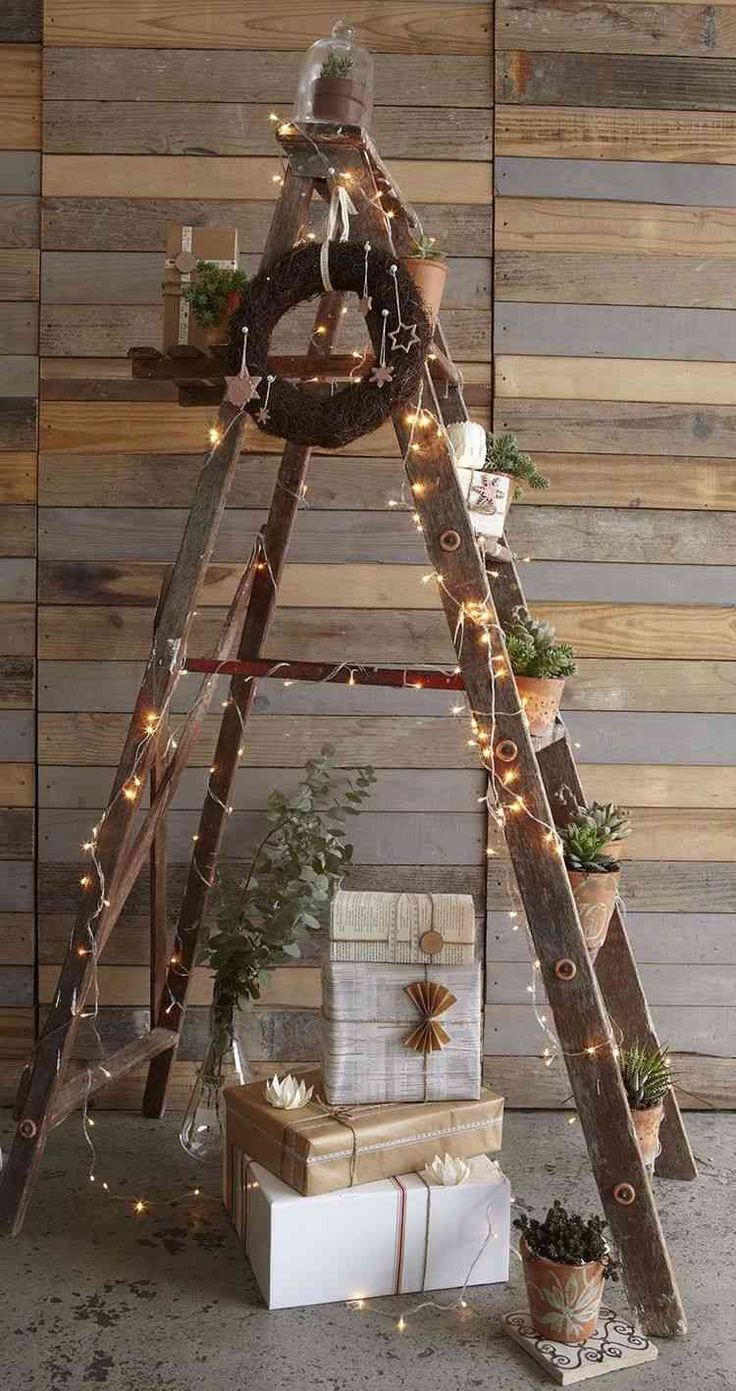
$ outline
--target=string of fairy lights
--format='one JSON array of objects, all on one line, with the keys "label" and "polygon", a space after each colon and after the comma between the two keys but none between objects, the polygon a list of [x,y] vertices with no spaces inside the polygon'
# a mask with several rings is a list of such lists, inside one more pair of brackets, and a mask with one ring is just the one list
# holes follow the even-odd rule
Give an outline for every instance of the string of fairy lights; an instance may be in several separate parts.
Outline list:
[{"label": "string of fairy lights", "polygon": [[[494,755],[497,728],[496,687],[510,676],[502,629],[497,620],[488,578],[498,578],[498,571],[488,570],[483,593],[475,600],[456,599],[443,573],[433,570],[422,577],[422,584],[434,583],[457,613],[453,639],[458,663],[467,644],[472,643],[486,650],[491,700],[489,710],[473,709],[467,698],[450,706],[451,716],[458,717],[469,711],[472,735],[467,744],[477,750],[489,783],[481,799],[499,832],[503,832],[508,817],[524,816],[532,826],[541,828],[541,848],[548,853],[562,855],[562,842],[555,825],[537,814],[517,786],[521,774],[515,759],[499,773]],[[118,798],[138,802],[145,782],[140,772],[153,742],[166,727],[168,736],[160,761],[166,762],[211,683],[218,679],[217,670],[207,675],[181,729],[168,733],[173,700],[184,671],[184,652],[178,648],[172,653],[169,691],[160,710],[147,712],[128,776],[98,818],[82,848],[90,857],[90,868],[79,881],[85,891],[96,889],[97,897],[85,926],[86,941],[76,946],[77,955],[91,957],[91,979],[84,996],[94,995],[91,1011],[73,1000],[71,1014],[91,1021],[100,1054],[99,1061],[85,1070],[85,1091],[81,1111],[84,1142],[89,1153],[88,1181],[110,1197],[127,1203],[133,1216],[139,1219],[155,1205],[148,1198],[112,1193],[108,1180],[98,1178],[97,1152],[92,1133],[96,1122],[88,1109],[97,1067],[108,1078],[98,1027],[100,1000],[96,923],[110,903],[98,849],[99,836]],[[541,966],[530,938],[533,961],[531,983],[527,988],[535,1018],[546,1039],[542,1057],[547,1068],[560,1056],[594,1056],[608,1048],[618,1057],[619,1043],[613,1036],[593,1042],[572,1054],[562,1049],[536,999]],[[432,433],[451,449],[443,421],[423,404],[421,389],[415,406],[406,413],[408,435],[402,463],[422,453]],[[487,1232],[458,1297],[447,1304],[427,1299],[401,1314],[394,1327],[403,1333],[408,1319],[426,1307],[446,1311],[469,1309],[466,1293],[476,1265],[494,1234],[489,1217]],[[382,214],[390,249],[394,252],[391,224],[394,213],[382,200],[399,197],[388,179],[382,192],[365,151],[360,152],[372,185],[373,197],[361,192]],[[410,510],[417,532],[425,531],[416,504],[425,486],[416,480],[411,486],[412,498],[407,497],[406,472],[400,496],[387,499],[388,508]],[[209,450],[205,467],[240,419],[243,407],[223,426],[214,422],[208,429]],[[267,572],[275,590],[277,581],[260,533],[247,565]],[[291,122],[270,113],[280,136],[301,133],[322,157],[329,179],[335,175],[315,141]],[[212,764],[207,782],[207,794],[229,818],[235,807],[219,797],[211,782],[219,770]],[[231,694],[222,706],[235,708],[243,735],[237,758],[247,755],[244,718],[237,699]],[[156,1201],[160,1204],[182,1201],[184,1197],[218,1199],[197,1187]],[[208,890],[214,881],[197,860],[197,834],[193,838],[192,866]],[[370,349],[353,351],[355,362],[348,379],[357,381]],[[523,703],[510,708],[505,700],[503,714],[528,727]],[[186,977],[180,961],[181,943],[177,936],[169,965]],[[298,509],[307,507],[305,484],[294,495]],[[507,913],[513,932],[520,928],[518,907]],[[507,870],[511,892],[519,895],[509,866]],[[180,1003],[170,991],[167,1013]],[[281,663],[275,663],[269,675],[276,679]],[[365,1301],[356,1299],[349,1307],[363,1309]],[[361,669],[356,663],[346,684],[354,686],[353,672]],[[353,174],[340,175],[346,185],[354,181]],[[409,682],[404,668],[405,685],[422,686],[418,681]],[[284,175],[274,175],[274,183],[282,185]],[[56,1031],[62,1033],[70,1026],[67,1020]],[[309,231],[305,239],[314,241],[316,233]],[[340,664],[323,681],[348,664]],[[255,678],[240,678],[244,687]],[[318,323],[314,334],[327,331]],[[49,1032],[36,1045],[48,1043]],[[75,934],[73,930],[69,949],[74,947]],[[487,854],[492,857],[497,852],[489,846]],[[283,685],[294,684],[287,676]],[[451,672],[460,674],[459,664]]]}]

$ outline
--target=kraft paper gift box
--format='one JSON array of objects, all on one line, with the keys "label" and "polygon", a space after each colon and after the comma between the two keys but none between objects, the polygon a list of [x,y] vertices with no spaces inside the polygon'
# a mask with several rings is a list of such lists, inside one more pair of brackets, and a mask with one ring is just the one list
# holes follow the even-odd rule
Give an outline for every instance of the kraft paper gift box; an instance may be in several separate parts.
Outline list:
[{"label": "kraft paper gift box", "polygon": [[226,1145],[224,1172],[224,1200],[267,1306],[272,1309],[312,1305],[329,1302],[462,1287],[470,1274],[469,1284],[480,1285],[508,1280],[510,1225],[510,1184],[496,1164],[484,1155],[470,1160],[470,1176],[460,1185],[443,1187],[428,1175],[408,1174],[312,1197],[302,1197],[237,1147]]},{"label": "kraft paper gift box", "polygon": [[333,1105],[385,1102],[405,1102],[476,1099],[481,1093],[481,965],[465,966],[414,966],[340,962],[325,964],[322,975],[322,1068],[326,1100]]},{"label": "kraft paper gift box", "polygon": [[267,1102],[265,1081],[225,1088],[227,1142],[238,1147],[302,1195],[315,1195],[424,1169],[438,1152],[465,1159],[501,1150],[503,1098],[486,1088],[479,1100],[470,1102],[364,1106],[332,1108],[325,1101],[319,1071],[311,1070],[301,1074],[306,1085],[314,1088],[314,1097],[306,1107],[294,1110],[277,1109]]},{"label": "kraft paper gift box", "polygon": [[186,345],[207,352],[212,338],[212,330],[199,324],[182,292],[183,288],[196,282],[196,263],[200,260],[212,261],[220,267],[238,269],[238,232],[236,227],[195,227],[178,224],[168,224],[166,234],[166,257],[164,273],[164,318],[163,339],[164,351]]},{"label": "kraft paper gift box", "polygon": [[331,913],[329,954],[332,961],[364,961],[388,963],[438,963],[450,965],[468,965],[474,963],[476,931],[474,903],[471,895],[447,894],[341,891],[334,896]]}]

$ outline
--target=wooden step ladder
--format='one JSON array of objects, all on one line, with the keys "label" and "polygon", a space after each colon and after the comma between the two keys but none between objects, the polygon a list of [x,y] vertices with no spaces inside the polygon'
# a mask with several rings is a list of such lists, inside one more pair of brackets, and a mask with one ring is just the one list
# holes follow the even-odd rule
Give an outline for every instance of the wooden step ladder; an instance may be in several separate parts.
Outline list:
[{"label": "wooden step ladder", "polygon": [[[183,1021],[189,979],[202,940],[203,922],[257,680],[277,665],[260,657],[276,606],[277,591],[309,464],[310,449],[286,443],[271,506],[229,610],[213,659],[186,659],[186,647],[197,590],[203,582],[242,445],[245,416],[222,401],[216,442],[202,469],[176,562],[161,594],[149,657],[107,810],[94,833],[93,868],[83,875],[80,907],[52,1006],[18,1092],[16,1133],[0,1182],[0,1217],[16,1233],[21,1226],[49,1130],[108,1081],[148,1062],[144,1112],[161,1116]],[[419,671],[407,674],[416,684],[465,690],[481,758],[499,795],[498,810],[598,1188],[620,1258],[631,1304],[648,1334],[669,1335],[685,1332],[684,1314],[646,1171],[641,1159],[617,1060],[619,1039],[657,1042],[622,918],[617,911],[594,969],[590,962],[568,879],[551,825],[564,819],[563,787],[583,796],[565,727],[559,720],[549,739],[531,739],[507,661],[502,628],[524,599],[513,562],[504,548],[487,563],[473,535],[442,427],[468,418],[461,381],[438,322],[418,398],[392,416],[399,447],[457,655],[456,675]],[[287,161],[284,181],[261,264],[268,267],[301,240],[313,194],[329,199],[335,186],[347,185],[356,210],[351,235],[398,256],[407,254],[420,226],[367,137],[355,128],[295,127],[288,123],[277,132]],[[95,966],[132,888],[150,856],[152,872],[152,1031],[77,1076],[66,1076],[73,1045],[95,978]],[[164,817],[212,698],[218,672],[232,676],[174,939],[166,927]],[[179,381],[185,403],[222,398],[223,362],[139,349],[134,355],[134,375]],[[288,359],[288,375],[333,380],[350,373],[355,360],[332,353],[345,297],[331,292],[319,300],[313,336],[304,359]],[[669,1093],[657,1172],[665,1177],[692,1178],[697,1172],[674,1094]],[[184,668],[208,673],[175,747],[168,738],[167,714],[177,677]],[[317,663],[278,663],[279,678],[347,680],[347,671]],[[404,684],[403,670],[356,668],[352,683]],[[152,781],[151,807],[140,822],[139,792],[148,776]],[[512,769],[517,777],[507,790],[502,777]]]}]

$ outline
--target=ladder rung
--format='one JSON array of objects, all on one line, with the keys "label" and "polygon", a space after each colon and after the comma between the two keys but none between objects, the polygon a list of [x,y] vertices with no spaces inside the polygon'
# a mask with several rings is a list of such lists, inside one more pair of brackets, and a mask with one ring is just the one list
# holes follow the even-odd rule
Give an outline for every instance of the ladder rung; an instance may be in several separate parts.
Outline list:
[{"label": "ladder rung", "polygon": [[163,1052],[174,1048],[178,1042],[179,1033],[163,1028],[155,1028],[147,1034],[135,1040],[113,1053],[101,1063],[95,1063],[91,1068],[83,1068],[58,1090],[52,1109],[49,1123],[52,1128],[63,1121],[67,1115],[81,1105],[88,1096],[111,1081],[126,1074],[134,1068],[149,1061]]},{"label": "ladder rung", "polygon": [[186,671],[232,676],[271,678],[289,681],[301,680],[360,686],[370,685],[399,688],[437,689],[451,691],[464,690],[461,673],[422,668],[412,669],[379,667],[344,663],[319,663],[304,661],[281,661],[277,659],[242,661],[236,660],[219,662],[209,658],[188,658],[183,665]]},{"label": "ladder rung", "polygon": [[[215,381],[220,382],[224,379],[226,348],[215,348],[207,355],[195,349],[174,349],[163,355],[153,348],[139,347],[130,350],[133,379],[182,382]],[[277,375],[307,380],[328,381],[363,374],[374,365],[373,354],[362,355],[356,351],[351,353],[333,354],[318,362],[303,355],[271,355],[268,360],[268,369]],[[459,385],[462,376],[438,345],[433,344],[428,355],[429,370],[434,379]]]}]

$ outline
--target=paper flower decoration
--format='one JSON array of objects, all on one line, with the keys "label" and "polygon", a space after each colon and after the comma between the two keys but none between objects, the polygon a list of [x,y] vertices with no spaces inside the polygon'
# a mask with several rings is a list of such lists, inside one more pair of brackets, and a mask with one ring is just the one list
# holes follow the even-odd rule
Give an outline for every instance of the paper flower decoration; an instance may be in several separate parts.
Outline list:
[{"label": "paper flower decoration", "polygon": [[457,1186],[466,1181],[470,1174],[470,1165],[464,1160],[445,1153],[444,1157],[437,1154],[424,1172],[441,1186]]},{"label": "paper flower decoration", "polygon": [[313,1087],[307,1088],[303,1080],[297,1080],[292,1074],[288,1074],[280,1080],[276,1074],[267,1081],[265,1093],[266,1099],[271,1106],[280,1109],[300,1109],[307,1105],[313,1096]]}]

